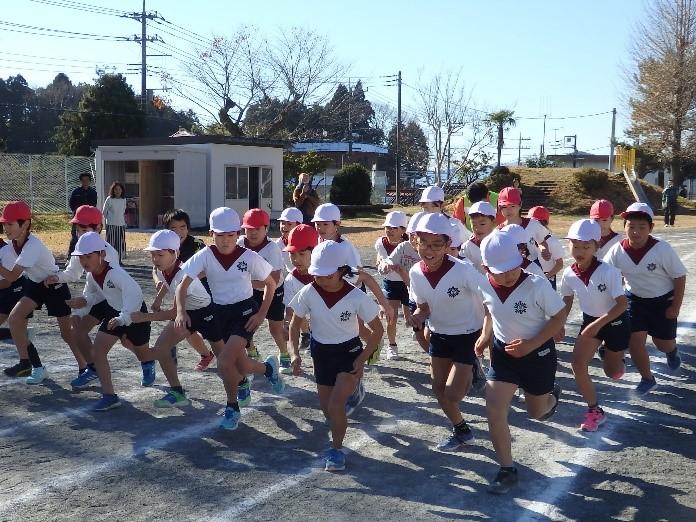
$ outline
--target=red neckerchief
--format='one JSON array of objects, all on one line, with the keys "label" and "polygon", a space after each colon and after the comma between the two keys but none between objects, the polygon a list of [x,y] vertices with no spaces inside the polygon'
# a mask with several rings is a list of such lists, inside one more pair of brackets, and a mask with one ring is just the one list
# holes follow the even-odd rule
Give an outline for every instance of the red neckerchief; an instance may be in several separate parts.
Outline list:
[{"label": "red neckerchief", "polygon": [[524,270],[525,269],[531,264],[531,261],[525,257],[523,257],[522,260],[521,268]]},{"label": "red neckerchief", "polygon": [[638,265],[642,259],[653,246],[658,243],[658,240],[651,236],[649,236],[648,240],[644,246],[640,248],[634,248],[630,246],[628,238],[621,241],[621,245],[624,250],[634,263],[634,264]]},{"label": "red neckerchief", "polygon": [[298,269],[294,268],[292,272],[293,277],[294,277],[303,284],[306,285],[314,282],[314,280],[313,276],[307,273],[300,273]]},{"label": "red neckerchief", "polygon": [[602,236],[599,242],[599,248],[601,248],[605,245],[611,240],[619,234],[617,232],[611,231],[608,235],[604,236]]},{"label": "red neckerchief", "polygon": [[481,238],[479,239],[475,234],[471,234],[473,235],[469,238],[469,241],[476,245],[479,249],[483,238]]},{"label": "red neckerchief", "polygon": [[109,264],[107,262],[106,267],[102,273],[100,274],[96,274],[92,273],[92,275],[95,281],[99,286],[101,288],[103,288],[104,282],[106,277],[108,273],[111,268]]},{"label": "red neckerchief", "polygon": [[420,261],[420,267],[423,274],[426,278],[434,290],[439,282],[456,263],[447,257],[445,257],[441,265],[438,269],[434,271],[430,271],[424,261]]},{"label": "red neckerchief", "polygon": [[180,265],[181,265],[180,261],[177,260],[173,269],[169,273],[162,271],[165,281],[166,281],[168,286],[171,286],[171,284],[173,280],[176,275],[180,270]]},{"label": "red neckerchief", "polygon": [[232,253],[228,254],[224,254],[220,253],[218,249],[214,244],[209,247],[216,259],[219,263],[227,272],[233,264],[246,250],[246,249],[237,245]]},{"label": "red neckerchief", "polygon": [[351,285],[344,281],[343,280],[343,285],[338,291],[332,292],[327,291],[323,289],[315,282],[311,283],[313,287],[322,299],[328,308],[330,309],[355,288]]},{"label": "red neckerchief", "polygon": [[593,260],[590,265],[586,270],[581,270],[578,265],[577,262],[572,264],[571,267],[572,270],[579,279],[584,283],[586,287],[589,285],[590,279],[595,270],[600,266],[601,262],[595,257],[593,257]]},{"label": "red neckerchief", "polygon": [[20,246],[17,241],[18,240],[12,240],[12,244],[16,254],[18,256],[20,255],[24,247],[27,243],[29,239],[29,234],[26,239],[22,245]]},{"label": "red neckerchief", "polygon": [[288,237],[286,236],[281,236],[281,238],[280,238],[284,246],[287,246],[288,244]]},{"label": "red neckerchief", "polygon": [[248,240],[245,236],[244,239],[244,247],[257,253],[270,243],[270,242],[267,237],[258,245],[256,246],[251,246],[248,241]]},{"label": "red neckerchief", "polygon": [[398,243],[394,245],[390,243],[387,236],[384,236],[380,239],[382,240],[382,244],[388,256],[389,255],[390,255],[400,243]]},{"label": "red neckerchief", "polygon": [[501,302],[504,303],[507,299],[524,281],[529,275],[527,272],[522,271],[520,276],[513,286],[508,287],[500,285],[496,283],[491,274],[488,274],[488,279],[491,286],[496,293]]}]

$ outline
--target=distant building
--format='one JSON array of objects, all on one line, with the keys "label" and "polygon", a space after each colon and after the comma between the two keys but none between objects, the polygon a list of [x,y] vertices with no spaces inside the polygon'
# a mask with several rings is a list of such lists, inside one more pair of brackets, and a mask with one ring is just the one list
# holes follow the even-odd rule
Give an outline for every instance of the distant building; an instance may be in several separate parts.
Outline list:
[{"label": "distant building", "polygon": [[575,156],[575,167],[580,168],[585,168],[608,169],[609,165],[609,155],[599,155],[588,153],[589,152],[578,151],[576,155],[572,153],[566,154],[558,154],[547,155],[546,159],[553,162],[559,167],[572,168],[573,166],[573,160]]}]

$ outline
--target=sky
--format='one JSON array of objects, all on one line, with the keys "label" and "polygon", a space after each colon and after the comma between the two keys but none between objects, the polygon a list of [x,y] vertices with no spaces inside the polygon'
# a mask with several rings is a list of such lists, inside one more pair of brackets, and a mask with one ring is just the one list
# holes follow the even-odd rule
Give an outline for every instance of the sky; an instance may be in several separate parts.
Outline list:
[{"label": "sky", "polygon": [[[251,25],[270,37],[282,27],[301,26],[326,34],[339,61],[345,64],[346,79],[361,77],[369,100],[396,106],[396,87],[386,86],[384,76],[402,72],[403,81],[402,106],[407,113],[417,116],[419,102],[416,88],[435,74],[460,73],[475,107],[485,110],[514,109],[518,125],[507,134],[503,162],[516,162],[519,135],[524,138],[522,157],[539,151],[543,138],[543,121],[546,114],[545,154],[568,152],[553,142],[576,134],[578,150],[599,154],[608,154],[612,108],[617,108],[617,135],[620,139],[629,123],[626,74],[632,37],[645,5],[641,0],[587,0],[571,3],[552,0],[446,0],[412,1],[381,0],[340,2],[306,0],[282,1],[199,0],[195,1],[147,0],[147,11],[158,11],[166,20],[203,36],[230,35],[241,25]],[[32,87],[44,86],[62,71],[74,82],[93,82],[96,66],[126,74],[136,93],[140,92],[140,46],[137,42],[83,40],[24,34],[28,29],[14,24],[101,35],[131,36],[139,34],[141,25],[134,20],[68,8],[91,6],[137,12],[143,7],[140,0],[16,0],[4,3],[0,26],[0,77],[21,73]],[[172,25],[150,23],[147,32],[188,53],[193,48]],[[190,83],[176,57],[150,57],[147,61]],[[193,108],[190,102],[172,95],[171,91],[164,93],[177,109]],[[148,78],[148,88],[160,87],[159,77]],[[164,54],[151,45],[150,52]]]}]

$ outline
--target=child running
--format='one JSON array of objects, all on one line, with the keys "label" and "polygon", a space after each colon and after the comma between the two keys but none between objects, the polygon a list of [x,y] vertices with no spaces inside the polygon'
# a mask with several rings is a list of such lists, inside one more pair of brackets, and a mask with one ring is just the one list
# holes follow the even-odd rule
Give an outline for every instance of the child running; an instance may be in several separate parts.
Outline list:
[{"label": "child running", "polygon": [[546,259],[542,256],[538,257],[538,261],[546,278],[550,281],[552,288],[556,289],[556,276],[563,268],[565,251],[560,241],[555,235],[551,233],[549,226],[550,218],[550,213],[544,206],[536,206],[529,209],[527,217],[530,219],[536,219],[545,227],[549,230],[549,234],[546,240],[550,254],[550,258]]},{"label": "child running", "polygon": [[[290,327],[294,359],[299,360],[299,347],[296,342],[299,332],[301,319],[308,318],[312,326],[311,354],[321,409],[329,421],[332,436],[331,447],[326,458],[325,467],[326,471],[343,471],[347,464],[342,448],[347,428],[346,402],[356,389],[365,364],[369,357],[377,348],[383,333],[383,327],[378,315],[379,309],[372,299],[363,292],[351,285],[343,277],[351,270],[345,248],[330,239],[321,243],[312,251],[309,272],[314,277],[315,281],[301,289],[288,305],[295,311]],[[359,335],[358,319],[362,319],[369,330],[368,338],[364,350]]]},{"label": "child running", "polygon": [[472,431],[462,416],[459,405],[471,388],[473,376],[479,373],[481,381],[486,379],[477,369],[478,361],[473,349],[482,332],[484,314],[483,306],[478,290],[482,276],[469,262],[459,262],[447,254],[452,235],[459,233],[442,214],[429,214],[419,221],[416,230],[418,238],[418,252],[422,260],[410,269],[410,293],[418,306],[411,317],[411,325],[420,329],[427,319],[430,332],[429,347],[433,391],[441,408],[452,424],[452,434],[436,445],[438,450],[445,451],[455,451],[474,438]]},{"label": "child running", "polygon": [[597,259],[596,255],[601,235],[601,228],[597,222],[587,219],[574,222],[571,226],[566,237],[572,245],[571,254],[575,262],[563,271],[559,291],[566,305],[566,315],[570,312],[573,304],[574,296],[578,297],[580,308],[583,314],[583,321],[574,346],[572,360],[572,367],[577,387],[589,407],[580,426],[583,431],[594,432],[606,420],[606,416],[598,401],[597,395],[588,371],[588,367],[600,345],[603,341],[607,349],[603,361],[604,371],[607,376],[613,379],[620,379],[624,373],[624,354],[628,347],[631,331],[627,312],[627,300],[622,286],[621,273],[614,267]]},{"label": "child running", "polygon": [[518,387],[525,391],[525,402],[528,414],[533,419],[546,420],[556,411],[561,391],[555,380],[557,360],[554,339],[562,330],[566,316],[564,303],[545,278],[529,274],[521,269],[522,259],[515,240],[505,232],[492,234],[484,239],[481,246],[483,263],[488,272],[480,287],[487,313],[482,334],[475,348],[479,357],[492,340],[491,361],[486,392],[486,409],[490,435],[500,469],[489,485],[489,493],[504,494],[518,483],[518,473],[513,461],[508,417],[511,401]]},{"label": "child running", "polygon": [[597,221],[601,228],[601,238],[599,244],[599,248],[596,257],[601,260],[615,244],[621,241],[622,236],[612,230],[612,225],[614,218],[614,207],[612,203],[605,199],[600,199],[593,203],[590,210],[590,219]]},{"label": "child running", "polygon": [[[240,406],[247,406],[251,400],[251,392],[248,381],[241,378],[249,374],[264,374],[271,384],[274,392],[278,394],[283,393],[284,385],[277,358],[269,355],[263,363],[250,359],[246,352],[246,346],[253,338],[253,334],[263,321],[273,300],[276,283],[271,274],[272,268],[259,254],[236,244],[241,227],[238,214],[231,208],[221,207],[212,211],[209,218],[209,225],[214,244],[198,252],[181,267],[184,275],[176,290],[175,297],[177,312],[175,327],[182,329],[192,327],[191,320],[186,310],[186,298],[189,286],[203,273],[207,278],[215,308],[215,315],[222,330],[224,346],[218,355],[218,372],[222,375],[227,397],[227,403],[220,427],[231,431],[237,428],[241,417]],[[264,286],[263,300],[259,308],[253,296],[252,280],[262,282]]]},{"label": "child running", "polygon": [[496,210],[488,201],[480,201],[473,204],[468,210],[468,217],[471,222],[473,233],[463,245],[461,250],[464,257],[470,261],[480,272],[485,273],[485,269],[483,268],[480,247],[481,241],[496,229]]},{"label": "child running", "polygon": [[529,252],[528,259],[533,262],[536,261],[540,254],[547,260],[551,257],[546,240],[550,234],[547,228],[545,227],[536,219],[524,218],[521,215],[522,196],[519,189],[511,187],[506,187],[500,192],[498,200],[498,206],[505,220],[503,223],[499,224],[497,228],[500,229],[508,225],[515,224],[521,226],[524,230],[527,240],[527,248]]},{"label": "child running", "polygon": [[288,207],[283,210],[278,220],[281,236],[273,240],[278,246],[282,253],[284,266],[286,274],[292,272],[294,268],[290,258],[290,253],[284,249],[287,246],[289,233],[297,226],[303,223],[303,215],[301,211],[294,207]]},{"label": "child running", "polygon": [[530,255],[528,239],[528,235],[522,226],[514,224],[506,225],[500,231],[507,234],[517,242],[518,250],[523,259],[521,267],[524,271],[546,279],[546,277],[540,265],[540,261],[533,262],[529,259]]},{"label": "child running", "polygon": [[470,232],[462,221],[445,213],[444,208],[445,194],[443,189],[438,186],[430,186],[424,189],[419,199],[419,203],[423,211],[427,213],[440,213],[449,219],[451,223],[457,226],[459,233],[461,243],[465,242],[470,235]]},{"label": "child running", "polygon": [[628,300],[628,312],[632,331],[629,347],[632,360],[641,375],[641,380],[634,390],[637,395],[646,395],[658,384],[651,371],[650,359],[645,344],[649,334],[658,350],[666,354],[669,369],[675,373],[680,367],[681,361],[676,343],[677,320],[684,297],[687,270],[670,244],[651,235],[654,215],[650,206],[644,203],[633,203],[620,215],[624,220],[625,238],[610,249],[603,260],[619,269],[624,277]]}]

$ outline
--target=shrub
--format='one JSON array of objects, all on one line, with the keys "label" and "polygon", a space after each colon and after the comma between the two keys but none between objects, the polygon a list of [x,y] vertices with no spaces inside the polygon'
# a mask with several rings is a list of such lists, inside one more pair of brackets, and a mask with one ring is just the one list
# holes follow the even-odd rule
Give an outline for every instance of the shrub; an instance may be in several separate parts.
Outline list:
[{"label": "shrub", "polygon": [[515,179],[520,180],[520,175],[511,172],[507,166],[500,166],[492,170],[490,176],[485,182],[490,191],[498,192],[503,188],[512,186]]},{"label": "shrub", "polygon": [[333,179],[330,191],[330,201],[336,204],[353,205],[360,205],[369,204],[372,190],[372,185],[369,171],[363,166],[357,163],[353,163],[341,168]]},{"label": "shrub", "polygon": [[573,174],[576,183],[578,183],[586,192],[591,193],[606,188],[608,184],[608,173],[605,171],[592,168],[583,168],[583,169]]}]

